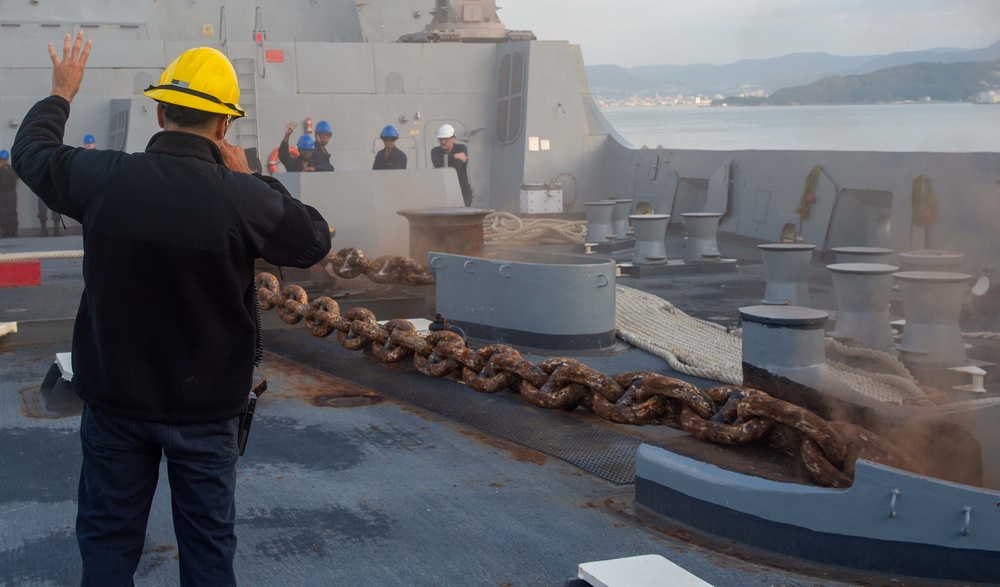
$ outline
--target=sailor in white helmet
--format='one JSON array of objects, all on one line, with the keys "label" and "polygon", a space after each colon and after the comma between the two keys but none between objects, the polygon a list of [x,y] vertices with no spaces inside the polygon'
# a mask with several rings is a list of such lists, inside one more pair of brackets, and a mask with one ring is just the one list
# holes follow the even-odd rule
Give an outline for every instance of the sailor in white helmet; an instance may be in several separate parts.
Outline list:
[{"label": "sailor in white helmet", "polygon": [[464,201],[466,207],[471,207],[472,199],[472,191],[468,177],[468,148],[463,144],[456,143],[455,134],[455,128],[449,124],[444,124],[439,129],[437,135],[439,146],[432,149],[431,154],[432,163],[435,168],[450,167],[456,170]]}]

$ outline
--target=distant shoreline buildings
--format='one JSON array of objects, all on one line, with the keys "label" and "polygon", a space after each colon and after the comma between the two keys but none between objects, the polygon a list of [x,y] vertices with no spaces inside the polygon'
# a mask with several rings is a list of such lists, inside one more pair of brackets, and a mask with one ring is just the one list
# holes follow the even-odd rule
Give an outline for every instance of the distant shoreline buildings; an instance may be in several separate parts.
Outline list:
[{"label": "distant shoreline buildings", "polygon": [[993,90],[981,92],[974,97],[974,103],[981,104],[1000,104],[1000,91]]},{"label": "distant shoreline buildings", "polygon": [[[622,98],[609,98],[601,96],[595,93],[593,97],[599,107],[649,107],[672,106],[696,106],[700,107],[709,106],[716,100],[722,100],[728,97],[721,94],[705,95],[707,94],[685,95],[680,94],[667,96],[657,93],[651,96],[637,94]],[[768,96],[762,89],[738,94],[741,97],[757,97],[762,98]]]}]

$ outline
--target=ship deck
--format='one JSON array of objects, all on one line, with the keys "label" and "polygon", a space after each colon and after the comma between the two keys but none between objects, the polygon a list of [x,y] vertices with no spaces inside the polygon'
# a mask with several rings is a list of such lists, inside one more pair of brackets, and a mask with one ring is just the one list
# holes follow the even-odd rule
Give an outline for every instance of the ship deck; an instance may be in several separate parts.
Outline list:
[{"label": "ship deck", "polygon": [[[265,312],[265,360],[259,371],[267,378],[245,456],[239,462],[237,575],[242,585],[560,586],[576,575],[578,563],[658,553],[715,586],[944,585],[933,581],[883,576],[809,564],[714,539],[650,514],[633,503],[634,448],[641,442],[686,442],[681,433],[665,427],[612,425],[583,410],[559,413],[529,406],[514,393],[479,394],[450,379],[430,379],[419,374],[408,361],[389,367],[364,353],[345,350],[333,338],[313,338],[302,325],[285,326]],[[81,566],[74,536],[75,500],[80,463],[79,416],[47,411],[38,390],[57,353],[69,351],[69,336],[82,284],[80,259],[42,261],[42,286],[0,289],[0,322],[18,321],[18,332],[0,339],[0,583],[8,586],[77,585]],[[739,273],[618,279],[618,283],[660,295],[695,317],[735,325],[739,307],[758,304],[765,287],[763,268],[752,245],[719,241],[723,256],[739,258]],[[177,585],[177,550],[170,519],[169,488],[161,482],[152,510],[136,585]],[[715,382],[675,374],[663,360],[619,341],[612,350],[571,355],[607,374],[639,369],[677,376],[706,388]],[[21,238],[0,240],[0,252],[82,249],[79,235],[54,238]],[[836,308],[831,282],[821,262],[812,263],[810,286],[815,307]],[[996,310],[981,308],[967,316],[962,330],[1000,332]],[[433,298],[433,286],[358,289],[382,297]],[[551,355],[524,349],[524,355],[535,363]],[[668,253],[684,245],[671,234]]]}]

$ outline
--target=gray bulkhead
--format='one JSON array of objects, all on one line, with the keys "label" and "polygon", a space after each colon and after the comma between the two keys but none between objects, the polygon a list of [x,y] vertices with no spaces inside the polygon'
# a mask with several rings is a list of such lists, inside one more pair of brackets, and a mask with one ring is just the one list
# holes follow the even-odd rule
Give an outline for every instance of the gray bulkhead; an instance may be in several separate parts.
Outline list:
[{"label": "gray bulkhead", "polygon": [[[565,210],[580,213],[584,202],[621,197],[651,204],[655,212],[671,214],[679,224],[682,212],[723,211],[720,232],[765,242],[797,238],[826,250],[835,246],[885,246],[899,251],[928,248],[964,251],[973,276],[994,264],[1000,245],[991,236],[993,219],[1000,217],[999,153],[896,153],[813,151],[710,151],[634,148],[615,132],[591,99],[580,48],[561,41],[521,41],[494,43],[396,43],[401,35],[421,30],[431,19],[431,0],[311,1],[260,0],[255,3],[111,0],[106,2],[54,0],[4,5],[0,29],[0,146],[8,149],[27,108],[50,90],[50,62],[44,46],[82,28],[96,45],[66,130],[66,144],[81,144],[84,134],[95,134],[99,147],[140,151],[157,128],[151,102],[141,94],[173,57],[191,46],[206,45],[225,51],[238,67],[248,119],[239,122],[229,138],[244,147],[257,146],[263,165],[280,141],[286,121],[327,120],[333,128],[332,161],[338,170],[368,170],[379,146],[378,131],[387,124],[397,125],[411,168],[428,168],[438,126],[447,122],[456,127],[458,139],[469,146],[473,206],[518,212],[521,184],[561,182]],[[931,228],[911,227],[911,189],[917,175],[927,175],[940,205]],[[822,166],[809,216],[803,219],[796,213],[807,174],[816,165]],[[22,229],[37,226],[34,196],[21,186],[18,207]]]},{"label": "gray bulkhead", "polygon": [[[430,2],[324,2],[258,2],[256,6],[222,2],[187,3],[146,1],[142,2],[79,3],[51,2],[5,10],[0,29],[0,79],[6,89],[0,99],[0,148],[11,144],[19,121],[34,102],[50,92],[50,63],[44,46],[82,28],[95,43],[81,91],[75,99],[65,138],[66,144],[81,144],[84,134],[95,134],[99,148],[118,148],[131,152],[142,150],[157,128],[153,103],[141,95],[173,57],[191,46],[215,46],[236,62],[243,89],[241,100],[249,115],[230,131],[230,140],[245,147],[257,146],[263,165],[278,146],[287,120],[300,122],[294,138],[302,131],[304,119],[327,120],[333,128],[332,161],[338,170],[368,170],[381,142],[376,138],[383,125],[394,124],[400,131],[399,147],[407,153],[410,168],[428,168],[438,126],[451,123],[470,152],[469,174],[477,206],[517,212],[522,183],[563,182],[566,208],[579,211],[583,202],[602,198],[603,158],[607,133],[590,123],[594,120],[580,49],[565,42],[522,41],[501,43],[391,43],[396,33],[420,29],[429,19]],[[34,197],[22,185],[19,204],[20,225],[27,230],[37,225]],[[519,94],[508,84],[513,61],[521,62]],[[501,108],[506,122],[498,132]]]},{"label": "gray bulkhead", "polygon": [[[719,231],[762,242],[793,239],[817,245],[821,252],[837,246],[887,246],[898,252],[923,249],[941,249],[966,253],[967,271],[976,277],[995,265],[1000,251],[1000,240],[994,238],[996,220],[1000,215],[1000,153],[963,153],[807,151],[715,151],[636,148],[618,141],[610,141],[606,166],[607,175],[606,194],[607,198],[630,198],[651,204],[655,212],[680,216],[680,212],[723,212]],[[936,217],[929,227],[911,226],[913,182],[921,174],[928,178],[938,203]],[[797,211],[810,170],[817,165],[823,167],[813,192],[816,199],[807,218],[801,219]]]}]

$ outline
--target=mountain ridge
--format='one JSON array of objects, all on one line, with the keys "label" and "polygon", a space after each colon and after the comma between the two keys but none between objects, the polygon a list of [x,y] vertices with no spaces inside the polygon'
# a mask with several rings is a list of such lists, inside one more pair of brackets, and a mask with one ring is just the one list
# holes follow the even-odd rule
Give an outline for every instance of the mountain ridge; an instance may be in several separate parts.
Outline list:
[{"label": "mountain ridge", "polygon": [[934,101],[955,102],[974,100],[977,95],[1000,89],[1000,60],[947,63],[922,62],[883,68],[867,74],[840,76],[830,76],[806,85],[783,88],[766,97],[731,97],[713,101],[713,105],[795,105],[818,104],[863,104],[901,102]]},{"label": "mountain ridge", "polygon": [[793,53],[771,58],[742,60],[729,64],[651,65],[628,68],[607,64],[586,66],[592,92],[599,99],[621,99],[636,96],[648,97],[682,95],[725,96],[744,94],[771,94],[783,88],[807,85],[832,76],[862,75],[890,67],[920,63],[956,63],[1000,60],[1000,40],[987,47],[979,49],[940,47],[917,51],[896,52],[884,55],[841,56],[823,52]]}]

